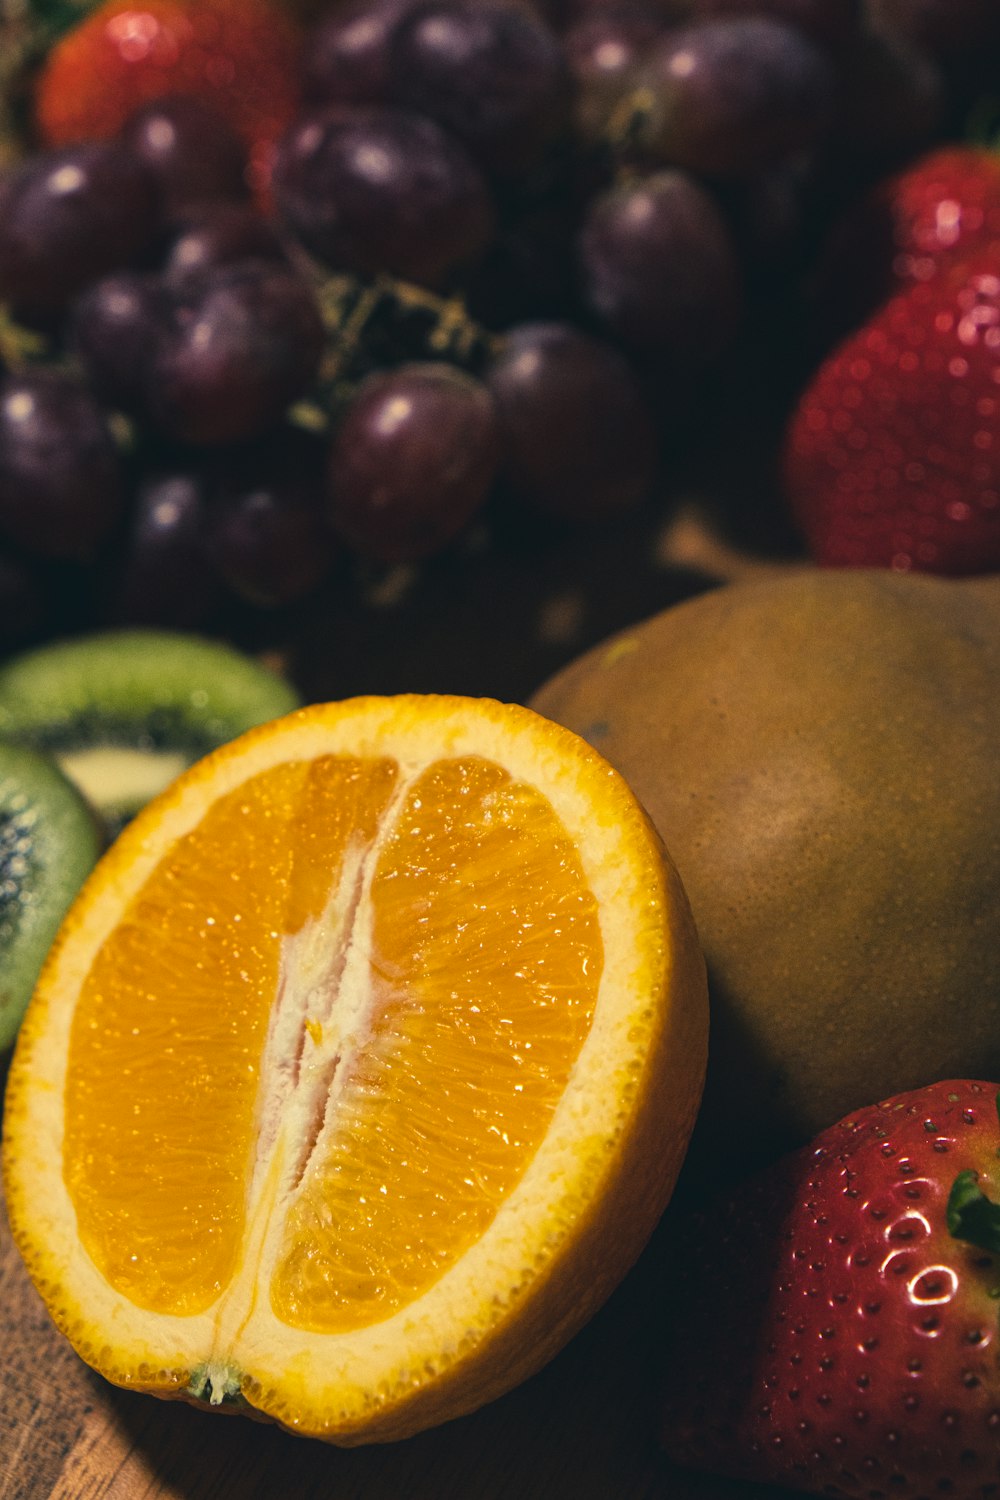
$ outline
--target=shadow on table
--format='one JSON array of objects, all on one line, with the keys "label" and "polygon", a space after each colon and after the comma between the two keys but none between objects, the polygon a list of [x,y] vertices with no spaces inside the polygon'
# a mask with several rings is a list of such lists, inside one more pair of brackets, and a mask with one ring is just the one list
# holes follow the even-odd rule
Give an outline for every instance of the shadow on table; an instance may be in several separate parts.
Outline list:
[{"label": "shadow on table", "polygon": [[163,1488],[157,1493],[178,1500],[255,1500],[293,1494],[297,1500],[498,1500],[768,1500],[764,1490],[678,1471],[669,1467],[656,1448],[658,1345],[666,1294],[658,1238],[670,1229],[667,1223],[654,1238],[645,1255],[609,1303],[563,1353],[528,1383],[477,1413],[398,1444],[342,1450],[293,1437],[274,1428],[118,1392],[110,1395],[124,1436],[139,1449]]},{"label": "shadow on table", "polygon": [[356,693],[439,692],[492,696],[505,701],[523,702],[550,676],[583,651],[612,634],[718,583],[695,568],[676,567],[659,550],[664,526],[655,512],[645,511],[588,533],[552,531],[523,545],[516,534],[491,540],[482,554],[446,554],[414,569],[402,568],[371,576],[367,586],[335,584],[316,600],[299,627],[289,653],[291,674],[309,701],[349,697]]}]

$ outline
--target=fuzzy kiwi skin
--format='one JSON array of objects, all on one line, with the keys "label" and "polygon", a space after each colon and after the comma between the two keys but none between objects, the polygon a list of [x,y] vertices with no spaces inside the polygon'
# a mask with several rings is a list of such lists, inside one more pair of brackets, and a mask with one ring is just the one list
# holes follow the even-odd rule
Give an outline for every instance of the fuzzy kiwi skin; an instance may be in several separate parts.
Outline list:
[{"label": "fuzzy kiwi skin", "polygon": [[672,609],[587,654],[539,690],[531,706],[589,739],[626,777],[664,838],[691,900],[709,969],[712,1021],[708,1083],[690,1158],[714,1172],[737,1171],[804,1141],[856,1108],[944,1077],[1000,1076],[1000,579],[953,581],[922,576],[805,569],[782,577],[727,586]]},{"label": "fuzzy kiwi skin", "polygon": [[49,758],[22,747],[0,744],[0,1055],[12,1045],[39,972],[64,915],[101,852],[104,840],[97,819],[76,789]]}]

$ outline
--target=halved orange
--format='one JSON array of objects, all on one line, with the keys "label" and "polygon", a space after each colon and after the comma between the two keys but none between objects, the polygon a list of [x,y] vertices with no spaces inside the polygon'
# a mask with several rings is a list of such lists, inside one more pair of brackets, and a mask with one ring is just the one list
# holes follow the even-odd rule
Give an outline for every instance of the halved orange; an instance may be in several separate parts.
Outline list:
[{"label": "halved orange", "polygon": [[310,707],[249,733],[198,763],[136,819],[101,862],[66,919],[28,1010],[9,1078],[3,1165],[14,1237],[56,1322],[88,1362],[115,1383],[164,1395],[255,1410],[294,1430],[342,1443],[398,1437],[479,1406],[540,1366],[596,1308],[634,1259],[668,1199],[698,1106],[705,1062],[707,1007],[703,962],[683,891],[646,818],[621,778],[581,740],[527,710],[483,700],[406,696]]}]

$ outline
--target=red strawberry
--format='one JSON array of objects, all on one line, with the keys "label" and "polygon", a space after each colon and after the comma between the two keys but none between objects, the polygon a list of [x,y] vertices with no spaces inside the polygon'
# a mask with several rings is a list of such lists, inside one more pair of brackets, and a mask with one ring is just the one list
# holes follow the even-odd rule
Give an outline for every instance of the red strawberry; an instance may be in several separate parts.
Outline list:
[{"label": "red strawberry", "polygon": [[271,147],[296,113],[299,100],[300,29],[280,5],[266,0],[144,0],[140,7],[131,0],[107,0],[54,46],[36,81],[35,114],[41,139],[53,145],[113,135],[140,105],[168,94],[194,94],[216,108],[239,132],[248,145],[257,177],[265,176]]},{"label": "red strawberry", "polygon": [[801,398],[786,434],[784,465],[787,495],[814,558],[823,565],[888,567],[960,575],[1000,569],[1000,254],[989,246],[927,281],[916,281],[881,308],[824,362]]},{"label": "red strawberry", "polygon": [[916,281],[928,281],[945,267],[977,250],[992,246],[1000,262],[1000,154],[980,147],[952,144],[928,152],[901,171],[882,180],[845,214],[835,229],[817,270],[813,290],[817,332],[827,340],[857,325],[890,296]]},{"label": "red strawberry", "polygon": [[989,149],[954,144],[929,153],[877,189],[876,199],[884,204],[892,226],[892,276],[897,289],[914,280],[927,280],[958,258],[966,258],[973,249],[992,247],[1000,263],[1000,156]]},{"label": "red strawberry", "polygon": [[702,1218],[677,1283],[677,1319],[668,1356],[669,1377],[663,1433],[667,1450],[682,1464],[831,1496],[910,1500],[970,1500],[1000,1494],[1000,1207],[983,1194],[1000,1190],[996,1084],[964,1081],[937,1084],[862,1110],[827,1130],[806,1148],[742,1187],[713,1218]]}]

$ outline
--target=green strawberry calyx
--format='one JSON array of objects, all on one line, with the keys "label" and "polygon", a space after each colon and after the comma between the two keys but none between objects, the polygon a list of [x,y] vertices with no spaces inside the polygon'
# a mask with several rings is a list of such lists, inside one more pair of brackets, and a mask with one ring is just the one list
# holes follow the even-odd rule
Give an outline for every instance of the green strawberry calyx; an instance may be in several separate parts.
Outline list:
[{"label": "green strawberry calyx", "polygon": [[[946,1221],[949,1232],[954,1237],[990,1252],[1000,1254],[1000,1206],[989,1198],[979,1186],[977,1171],[967,1168],[957,1175],[951,1189],[946,1209]],[[998,1116],[1000,1116],[1000,1093],[997,1097]]]},{"label": "green strawberry calyx", "polygon": [[955,1179],[949,1197],[946,1210],[947,1227],[952,1236],[986,1250],[1000,1254],[1000,1206],[987,1197],[978,1186],[978,1174],[972,1170],[963,1170]]}]

